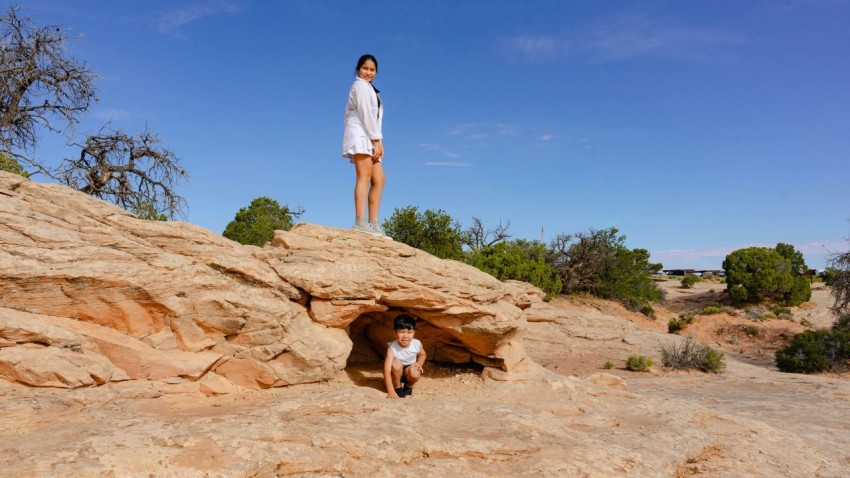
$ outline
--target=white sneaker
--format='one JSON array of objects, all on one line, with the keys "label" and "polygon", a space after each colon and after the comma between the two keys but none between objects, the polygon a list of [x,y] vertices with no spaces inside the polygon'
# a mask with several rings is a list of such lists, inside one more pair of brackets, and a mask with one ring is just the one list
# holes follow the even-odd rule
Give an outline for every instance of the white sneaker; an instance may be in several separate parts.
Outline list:
[{"label": "white sneaker", "polygon": [[363,222],[363,223],[356,221],[351,229],[354,231],[365,233],[373,235],[380,235],[374,231],[369,223]]},{"label": "white sneaker", "polygon": [[379,236],[385,239],[392,240],[393,240],[390,236],[386,235],[382,228],[379,224],[369,222],[369,226],[374,234]]}]

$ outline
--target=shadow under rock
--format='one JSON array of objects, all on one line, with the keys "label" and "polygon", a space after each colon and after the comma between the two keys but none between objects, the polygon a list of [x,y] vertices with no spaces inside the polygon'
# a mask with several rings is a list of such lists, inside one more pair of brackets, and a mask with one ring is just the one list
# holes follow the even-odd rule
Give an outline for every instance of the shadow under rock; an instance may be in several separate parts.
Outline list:
[{"label": "shadow under rock", "polygon": [[383,376],[383,362],[373,361],[369,362],[365,362],[351,363],[346,366],[345,371],[350,380],[357,386],[373,388],[382,392],[386,391]]}]

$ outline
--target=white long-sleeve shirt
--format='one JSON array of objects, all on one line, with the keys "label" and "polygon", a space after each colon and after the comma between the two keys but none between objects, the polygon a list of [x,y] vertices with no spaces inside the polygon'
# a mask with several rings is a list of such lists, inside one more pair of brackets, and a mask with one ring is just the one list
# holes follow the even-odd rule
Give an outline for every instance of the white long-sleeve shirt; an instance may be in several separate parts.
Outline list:
[{"label": "white long-sleeve shirt", "polygon": [[354,154],[372,154],[372,140],[382,139],[382,129],[383,105],[378,103],[378,97],[371,83],[357,76],[351,87],[344,117],[343,156],[350,157]]}]

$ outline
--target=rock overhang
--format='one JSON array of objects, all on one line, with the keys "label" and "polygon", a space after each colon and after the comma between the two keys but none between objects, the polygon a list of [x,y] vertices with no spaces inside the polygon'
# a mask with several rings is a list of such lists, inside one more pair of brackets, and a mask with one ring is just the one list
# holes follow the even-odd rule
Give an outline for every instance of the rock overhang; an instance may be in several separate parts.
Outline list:
[{"label": "rock overhang", "polygon": [[[29,313],[32,324],[54,324],[57,317],[86,323],[82,330],[70,331],[88,338],[77,352],[105,358],[115,368],[114,379],[144,379],[170,373],[196,381],[208,373],[217,384],[219,375],[242,387],[259,388],[329,380],[347,364],[355,340],[365,337],[379,349],[394,316],[405,312],[420,319],[420,334],[433,359],[452,362],[473,361],[509,374],[528,362],[521,344],[525,322],[523,310],[543,299],[543,292],[527,284],[500,281],[466,264],[437,258],[407,245],[355,232],[304,223],[277,233],[267,247],[244,246],[189,223],[139,220],[121,209],[60,185],[38,183],[0,171],[0,318],[4,315],[3,307]],[[105,342],[123,342],[114,350],[149,350],[158,360],[145,362],[145,353],[135,354],[139,363],[131,366],[92,344]],[[199,372],[195,363],[190,370],[169,371],[165,364],[170,353],[178,363],[183,354],[201,354],[210,364]],[[27,345],[0,334],[4,349]],[[103,362],[97,361],[96,375],[101,382]],[[0,374],[7,379],[20,381],[21,374]],[[80,368],[95,361],[77,361]]]}]

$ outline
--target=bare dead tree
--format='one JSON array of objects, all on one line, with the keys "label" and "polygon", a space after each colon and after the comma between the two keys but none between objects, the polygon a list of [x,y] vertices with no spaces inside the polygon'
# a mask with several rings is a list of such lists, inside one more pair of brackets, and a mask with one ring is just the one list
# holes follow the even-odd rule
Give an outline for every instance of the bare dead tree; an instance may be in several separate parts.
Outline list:
[{"label": "bare dead tree", "polygon": [[148,130],[136,136],[130,136],[122,132],[104,128],[97,135],[89,136],[84,144],[74,144],[81,147],[80,157],[74,160],[65,158],[57,170],[57,180],[80,191],[114,203],[136,214],[150,215],[152,210],[172,218],[184,215],[186,204],[184,199],[175,193],[175,187],[178,182],[188,178],[186,171],[179,166],[179,160],[175,154],[161,145],[159,138]]},{"label": "bare dead tree", "polygon": [[36,26],[29,17],[19,17],[19,7],[10,6],[0,19],[0,151],[35,167],[38,171],[50,175],[45,166],[30,156],[37,143],[38,133],[41,128],[54,132],[70,131],[96,99],[94,84],[98,74],[83,63],[67,53],[68,36],[61,25]]},{"label": "bare dead tree", "polygon": [[835,275],[830,284],[834,301],[832,309],[839,317],[850,313],[850,251],[842,253],[832,256],[830,260],[830,266],[835,269]]},{"label": "bare dead tree", "polygon": [[472,226],[463,232],[463,238],[464,244],[468,246],[471,250],[476,251],[487,248],[513,236],[508,232],[510,225],[510,221],[503,225],[501,221],[497,227],[487,230],[484,225],[482,220],[476,217],[472,217]]},{"label": "bare dead tree", "polygon": [[556,273],[561,277],[563,285],[565,291],[581,291],[595,293],[601,286],[599,274],[614,258],[614,248],[622,238],[617,236],[617,229],[611,228],[604,230],[598,230],[590,229],[587,233],[579,232],[574,235],[560,234],[550,242],[550,252],[552,256],[549,261]]}]

